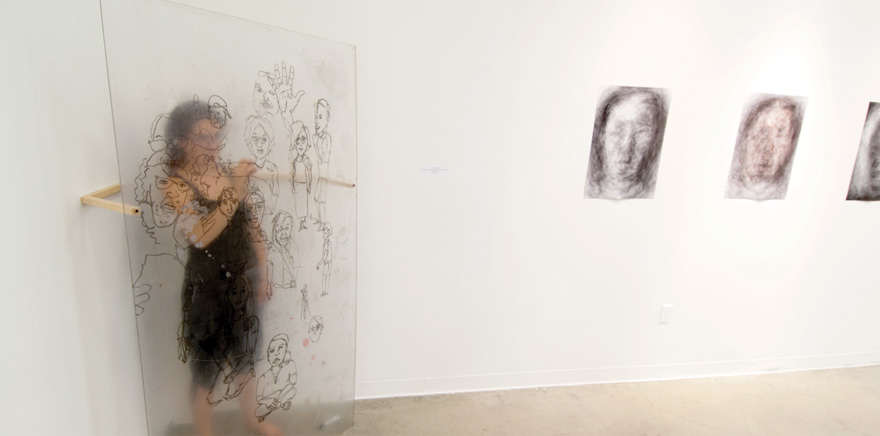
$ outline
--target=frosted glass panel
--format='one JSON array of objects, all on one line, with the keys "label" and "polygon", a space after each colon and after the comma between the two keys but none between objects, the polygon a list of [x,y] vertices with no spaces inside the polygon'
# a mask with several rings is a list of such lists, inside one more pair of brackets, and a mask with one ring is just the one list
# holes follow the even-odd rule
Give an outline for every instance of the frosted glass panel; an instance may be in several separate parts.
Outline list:
[{"label": "frosted glass panel", "polygon": [[219,434],[245,434],[269,430],[292,434],[338,434],[353,420],[356,274],[356,106],[355,47],[174,4],[131,0],[103,2],[102,7],[112,106],[124,203],[141,206],[141,216],[125,216],[149,430],[151,434],[190,434],[210,430]]}]

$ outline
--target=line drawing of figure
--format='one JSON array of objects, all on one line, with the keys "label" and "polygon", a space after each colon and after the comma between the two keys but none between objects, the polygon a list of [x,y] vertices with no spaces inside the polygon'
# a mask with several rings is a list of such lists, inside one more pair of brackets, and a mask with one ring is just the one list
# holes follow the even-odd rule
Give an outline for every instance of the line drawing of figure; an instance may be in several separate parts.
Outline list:
[{"label": "line drawing of figure", "polygon": [[654,194],[661,150],[664,137],[669,105],[669,99],[665,90],[657,88],[619,87],[609,87],[599,100],[595,116],[585,194],[585,198],[625,199],[634,198],[652,198]]},{"label": "line drawing of figure", "polygon": [[308,294],[307,285],[303,285],[302,289],[300,291],[302,296],[301,299],[301,319],[305,320],[310,318],[311,315],[309,307]]},{"label": "line drawing of figure", "polygon": [[322,317],[318,315],[312,317],[310,323],[308,331],[309,338],[311,342],[316,343],[318,342],[322,334],[324,326]]},{"label": "line drawing of figure", "polygon": [[215,405],[224,400],[228,400],[236,397],[242,392],[248,382],[255,377],[255,359],[254,354],[256,350],[259,328],[259,321],[255,314],[253,298],[253,293],[250,289],[250,281],[247,276],[242,275],[237,278],[235,286],[231,288],[228,294],[228,302],[231,319],[230,331],[239,336],[235,341],[246,344],[244,351],[238,354],[226,355],[216,363],[219,368],[215,379],[208,393],[208,404]]},{"label": "line drawing of figure", "polygon": [[316,266],[316,269],[320,269],[323,265],[322,278],[322,291],[320,295],[323,296],[328,295],[332,261],[332,247],[330,239],[332,232],[332,228],[330,223],[324,223],[322,230],[324,238],[322,250],[322,257]]},{"label": "line drawing of figure", "polygon": [[248,149],[254,157],[255,163],[259,170],[269,173],[267,177],[263,178],[254,178],[251,182],[253,186],[252,189],[266,186],[271,196],[269,207],[270,211],[274,211],[279,194],[278,185],[278,169],[276,164],[268,159],[269,154],[274,146],[275,135],[270,121],[262,116],[249,116],[246,121],[245,134],[245,141]]},{"label": "line drawing of figure", "polygon": [[312,190],[312,169],[311,162],[306,153],[309,148],[311,143],[307,127],[301,121],[295,121],[290,129],[291,155],[295,156],[292,160],[292,188],[295,198],[295,209],[299,223],[298,231],[306,229],[306,220],[309,215],[308,205],[309,203],[309,196]]},{"label": "line drawing of figure", "polygon": [[267,259],[271,284],[274,287],[285,289],[292,289],[296,287],[296,269],[292,249],[293,218],[287,211],[279,211],[272,220],[272,241],[269,246]]},{"label": "line drawing of figure", "polygon": [[258,405],[254,413],[259,422],[265,421],[268,415],[278,409],[289,410],[293,399],[297,392],[295,385],[297,381],[297,374],[296,363],[292,360],[289,350],[289,337],[281,332],[270,340],[267,349],[267,356],[271,367],[258,378],[257,384],[256,397]]},{"label": "line drawing of figure", "polygon": [[880,200],[880,127],[880,103],[870,102],[868,109],[864,126],[847,196],[847,200],[875,201]]},{"label": "line drawing of figure", "polygon": [[785,199],[794,156],[805,112],[806,99],[801,97],[764,94],[753,94],[745,105],[738,133],[728,181],[726,194],[727,198],[742,198],[758,200]]},{"label": "line drawing of figure", "polygon": [[[140,315],[144,312],[146,303],[150,300],[150,293],[153,289],[165,287],[172,289],[182,281],[186,244],[184,238],[176,238],[178,233],[173,230],[178,224],[178,210],[186,209],[192,198],[192,193],[188,185],[172,179],[168,173],[167,166],[175,158],[168,146],[168,142],[163,136],[169,118],[167,114],[158,115],[152,124],[150,138],[148,142],[153,153],[141,163],[138,175],[135,179],[135,201],[142,207],[141,221],[146,233],[156,245],[157,254],[146,254],[133,286],[135,293],[134,299],[136,315]],[[162,270],[162,274],[155,273]]]},{"label": "line drawing of figure", "polygon": [[315,198],[317,214],[316,223],[323,224],[326,220],[326,211],[327,179],[330,175],[329,169],[330,165],[330,156],[332,144],[332,139],[327,129],[330,119],[330,108],[329,103],[322,98],[317,101],[315,109],[315,133],[313,136],[317,158],[318,177],[315,190]]}]

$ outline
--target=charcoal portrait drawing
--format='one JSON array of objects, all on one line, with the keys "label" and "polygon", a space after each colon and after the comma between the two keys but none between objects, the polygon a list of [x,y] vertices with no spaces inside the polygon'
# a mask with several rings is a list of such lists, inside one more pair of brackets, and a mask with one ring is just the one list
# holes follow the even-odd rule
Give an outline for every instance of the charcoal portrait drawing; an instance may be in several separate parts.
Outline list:
[{"label": "charcoal portrait drawing", "polygon": [[806,108],[806,99],[801,97],[761,94],[757,94],[750,97],[745,106],[738,133],[728,181],[726,194],[727,198],[741,198],[758,200],[785,199],[794,156]]},{"label": "charcoal portrait drawing", "polygon": [[626,199],[633,198],[652,198],[654,194],[661,150],[668,115],[669,99],[665,90],[656,88],[612,87],[607,89],[600,99],[596,111],[584,198]]},{"label": "charcoal portrait drawing", "polygon": [[880,130],[878,126],[880,122],[880,103],[872,102],[869,106],[852,175],[848,193],[847,200],[875,201],[880,200]]}]

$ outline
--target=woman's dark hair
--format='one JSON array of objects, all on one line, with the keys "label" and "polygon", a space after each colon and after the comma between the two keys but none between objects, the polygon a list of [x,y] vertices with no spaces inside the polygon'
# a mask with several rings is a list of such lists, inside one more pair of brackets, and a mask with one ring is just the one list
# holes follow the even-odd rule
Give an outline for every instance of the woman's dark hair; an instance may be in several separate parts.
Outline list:
[{"label": "woman's dark hair", "polygon": [[164,133],[168,141],[168,155],[169,159],[168,164],[171,169],[178,168],[182,162],[184,155],[184,150],[180,143],[181,140],[186,139],[192,128],[200,119],[208,118],[209,116],[207,105],[200,104],[197,100],[186,102],[177,105],[168,116],[169,120],[166,125],[166,129]]}]

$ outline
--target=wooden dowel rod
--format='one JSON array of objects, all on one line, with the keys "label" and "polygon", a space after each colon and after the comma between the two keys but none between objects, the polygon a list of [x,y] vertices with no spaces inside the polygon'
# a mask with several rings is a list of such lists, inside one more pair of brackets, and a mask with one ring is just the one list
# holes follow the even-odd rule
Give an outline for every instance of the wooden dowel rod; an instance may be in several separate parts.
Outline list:
[{"label": "wooden dowel rod", "polygon": [[115,194],[121,191],[121,186],[116,184],[111,186],[101,189],[87,195],[81,196],[81,203],[85,205],[95,206],[130,215],[140,215],[140,207],[127,205],[112,201],[106,200],[105,197]]},{"label": "wooden dowel rod", "polygon": [[[276,176],[280,179],[289,179],[292,177],[292,173],[276,173],[265,171],[258,171],[251,176],[261,179],[269,179],[272,177]],[[326,180],[328,184],[332,184],[350,188],[354,188],[356,183],[349,182],[347,181],[329,178],[322,178],[316,177],[315,180],[322,179]],[[305,182],[305,177],[303,174],[302,176],[298,175],[297,180]]]}]

